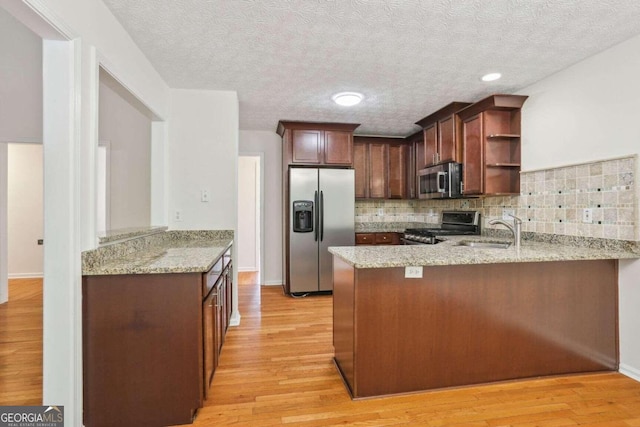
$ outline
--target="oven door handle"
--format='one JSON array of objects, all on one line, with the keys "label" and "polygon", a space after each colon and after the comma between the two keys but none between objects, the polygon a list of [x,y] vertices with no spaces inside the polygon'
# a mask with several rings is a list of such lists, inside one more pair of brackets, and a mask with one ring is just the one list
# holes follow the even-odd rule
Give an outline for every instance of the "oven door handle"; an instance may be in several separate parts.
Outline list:
[{"label": "oven door handle", "polygon": [[438,171],[437,174],[437,192],[442,193],[446,193],[447,191],[446,185],[447,177],[447,172],[443,171]]}]

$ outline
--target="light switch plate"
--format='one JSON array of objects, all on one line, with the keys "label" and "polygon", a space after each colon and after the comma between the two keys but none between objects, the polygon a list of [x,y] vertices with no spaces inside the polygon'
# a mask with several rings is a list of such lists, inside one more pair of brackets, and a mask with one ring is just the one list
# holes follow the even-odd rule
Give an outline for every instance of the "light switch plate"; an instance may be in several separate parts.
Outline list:
[{"label": "light switch plate", "polygon": [[209,191],[205,189],[202,189],[201,192],[201,202],[209,202]]},{"label": "light switch plate", "polygon": [[592,209],[588,208],[584,208],[583,211],[583,217],[582,222],[585,223],[593,223],[593,213]]},{"label": "light switch plate", "polygon": [[406,266],[405,269],[405,278],[422,278],[423,276],[423,267],[421,266]]}]

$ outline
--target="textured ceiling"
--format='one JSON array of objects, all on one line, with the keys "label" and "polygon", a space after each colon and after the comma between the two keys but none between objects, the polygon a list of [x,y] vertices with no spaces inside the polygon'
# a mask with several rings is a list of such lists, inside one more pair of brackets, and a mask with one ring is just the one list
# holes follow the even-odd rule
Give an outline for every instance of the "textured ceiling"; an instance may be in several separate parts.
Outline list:
[{"label": "textured ceiling", "polygon": [[[174,88],[237,90],[240,103],[240,128],[247,130],[275,130],[278,120],[336,121],[362,123],[356,134],[407,135],[419,129],[413,123],[452,101],[475,101],[493,93],[512,93],[576,62],[640,33],[640,1],[633,0],[104,0],[169,85]],[[346,90],[363,92],[365,99],[359,106],[349,108],[337,106],[330,100],[333,93]],[[502,72],[503,78],[497,82],[482,83],[479,76],[492,71]]]}]

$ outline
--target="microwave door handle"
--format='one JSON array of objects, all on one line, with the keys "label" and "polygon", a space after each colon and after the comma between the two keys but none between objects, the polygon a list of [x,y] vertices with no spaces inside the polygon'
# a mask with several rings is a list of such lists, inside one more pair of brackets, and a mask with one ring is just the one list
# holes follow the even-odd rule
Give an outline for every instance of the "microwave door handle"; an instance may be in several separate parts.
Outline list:
[{"label": "microwave door handle", "polygon": [[445,193],[446,191],[446,187],[445,189],[446,184],[447,172],[442,171],[438,171],[440,172],[437,172],[437,192],[441,193]]}]

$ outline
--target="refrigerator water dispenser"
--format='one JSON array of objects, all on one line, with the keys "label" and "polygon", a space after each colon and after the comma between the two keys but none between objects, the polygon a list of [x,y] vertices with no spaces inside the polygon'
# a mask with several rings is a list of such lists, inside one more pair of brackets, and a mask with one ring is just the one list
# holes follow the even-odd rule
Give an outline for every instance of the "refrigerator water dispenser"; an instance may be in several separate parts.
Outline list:
[{"label": "refrigerator water dispenser", "polygon": [[304,200],[293,201],[293,232],[305,233],[306,232],[313,232],[313,202]]}]

